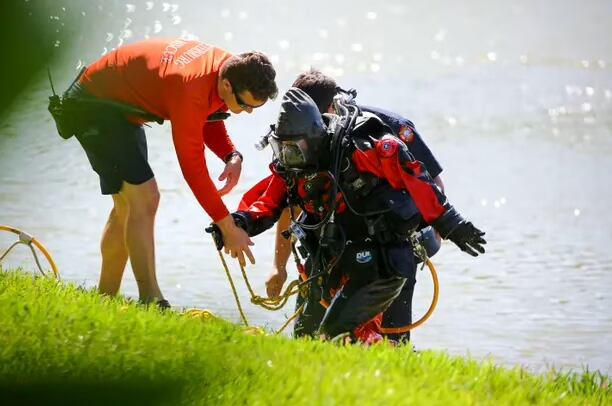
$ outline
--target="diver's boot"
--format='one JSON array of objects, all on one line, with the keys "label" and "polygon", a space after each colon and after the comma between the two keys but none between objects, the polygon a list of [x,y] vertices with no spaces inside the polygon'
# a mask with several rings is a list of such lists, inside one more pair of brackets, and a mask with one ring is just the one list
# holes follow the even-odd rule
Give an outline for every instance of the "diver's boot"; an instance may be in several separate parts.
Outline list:
[{"label": "diver's boot", "polygon": [[334,337],[345,332],[352,332],[360,325],[367,322],[386,310],[394,299],[398,296],[405,282],[405,278],[395,277],[378,279],[364,286],[359,287],[355,289],[347,288],[348,285],[344,286],[337,294],[332,301],[321,323],[319,332],[329,337]]}]

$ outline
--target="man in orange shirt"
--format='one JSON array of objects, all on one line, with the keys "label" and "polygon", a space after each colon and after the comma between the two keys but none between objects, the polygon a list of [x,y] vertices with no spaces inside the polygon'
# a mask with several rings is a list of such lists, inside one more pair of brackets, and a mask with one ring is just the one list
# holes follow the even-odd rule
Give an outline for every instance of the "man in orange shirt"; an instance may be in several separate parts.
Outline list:
[{"label": "man in orange shirt", "polygon": [[[275,71],[267,57],[257,51],[233,55],[222,49],[197,41],[152,39],[121,47],[91,64],[64,94],[63,103],[68,117],[60,134],[65,138],[75,135],[83,147],[93,168],[99,174],[102,194],[111,194],[114,205],[103,233],[101,245],[102,263],[99,291],[112,296],[118,292],[126,263],[129,257],[138,286],[140,299],[144,303],[157,302],[162,307],[170,306],[162,295],[156,279],[154,248],[154,220],[159,201],[159,190],[148,162],[146,140],[142,124],[151,120],[170,120],[174,145],[183,175],[199,203],[221,229],[226,239],[226,251],[245,265],[245,254],[253,264],[255,262],[249,247],[252,243],[246,233],[235,225],[221,197],[236,185],[241,172],[242,156],[234,147],[221,119],[229,109],[232,113],[251,112],[276,96]],[[218,191],[208,173],[204,152],[206,145],[227,164],[219,178],[227,182]]]}]

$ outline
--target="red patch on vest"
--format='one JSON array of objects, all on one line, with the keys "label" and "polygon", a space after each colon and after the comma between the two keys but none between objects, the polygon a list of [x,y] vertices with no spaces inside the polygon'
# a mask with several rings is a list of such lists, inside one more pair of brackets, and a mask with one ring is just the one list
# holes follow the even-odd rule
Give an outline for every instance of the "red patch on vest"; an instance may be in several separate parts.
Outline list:
[{"label": "red patch on vest", "polygon": [[398,147],[397,141],[393,139],[384,139],[377,144],[377,148],[379,156],[385,158],[391,157],[395,155],[397,151]]},{"label": "red patch on vest", "polygon": [[414,133],[412,129],[408,126],[401,126],[398,133],[399,137],[403,142],[407,143],[411,143],[414,139]]}]

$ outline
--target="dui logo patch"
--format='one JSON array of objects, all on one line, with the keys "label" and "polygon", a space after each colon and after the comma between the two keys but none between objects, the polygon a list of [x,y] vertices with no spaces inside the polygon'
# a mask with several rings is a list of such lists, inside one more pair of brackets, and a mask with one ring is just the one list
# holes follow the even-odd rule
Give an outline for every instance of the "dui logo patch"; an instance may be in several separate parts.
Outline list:
[{"label": "dui logo patch", "polygon": [[372,254],[370,250],[365,250],[356,253],[356,257],[355,258],[358,263],[363,264],[370,262],[372,259]]},{"label": "dui logo patch", "polygon": [[403,142],[407,143],[411,143],[414,139],[414,134],[413,129],[408,126],[404,125],[400,127],[399,132],[399,137]]}]

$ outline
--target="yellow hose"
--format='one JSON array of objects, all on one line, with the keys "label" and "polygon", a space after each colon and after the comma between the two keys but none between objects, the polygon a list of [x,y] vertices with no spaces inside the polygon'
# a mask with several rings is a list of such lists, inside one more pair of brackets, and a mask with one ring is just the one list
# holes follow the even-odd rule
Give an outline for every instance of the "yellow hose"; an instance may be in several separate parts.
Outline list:
[{"label": "yellow hose", "polygon": [[60,279],[59,271],[55,262],[50,254],[43,244],[41,243],[32,236],[16,228],[9,226],[4,225],[0,225],[0,230],[11,232],[19,236],[19,243],[31,246],[32,243],[45,257],[51,268],[55,278]]},{"label": "yellow hose", "polygon": [[407,332],[414,329],[418,327],[424,323],[430,318],[434,311],[437,305],[439,297],[439,282],[437,274],[435,267],[431,261],[427,258],[425,262],[427,266],[430,271],[432,278],[434,290],[432,301],[429,308],[425,314],[420,319],[413,323],[402,327],[386,328],[381,327],[380,329],[381,333],[388,334],[398,334]]}]

